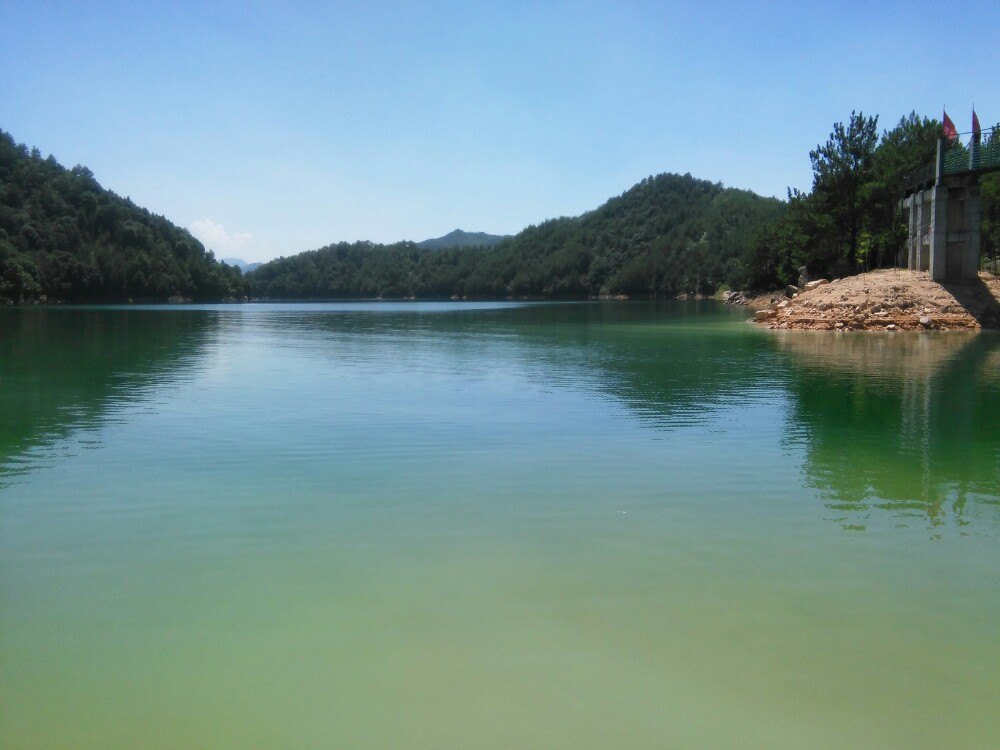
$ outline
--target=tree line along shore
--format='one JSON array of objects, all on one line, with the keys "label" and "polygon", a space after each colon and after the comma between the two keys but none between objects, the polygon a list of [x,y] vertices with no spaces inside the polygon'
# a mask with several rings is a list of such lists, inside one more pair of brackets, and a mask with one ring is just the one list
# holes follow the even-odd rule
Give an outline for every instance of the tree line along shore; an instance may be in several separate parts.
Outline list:
[{"label": "tree line along shore", "polygon": [[[810,152],[814,182],[810,192],[791,191],[783,201],[685,175],[661,174],[646,179],[582,216],[555,218],[492,245],[436,248],[406,241],[392,244],[340,243],[274,260],[247,274],[220,261],[187,231],[102,187],[86,167],[68,169],[0,130],[0,299],[10,302],[114,302],[188,300],[406,298],[469,299],[709,296],[727,288],[763,292],[796,283],[803,265],[813,277],[838,278],[896,265],[907,233],[897,206],[904,177],[933,161],[941,123],[912,113],[880,133],[877,118],[853,112],[845,123],[836,123],[827,141]],[[991,174],[982,180],[982,245],[985,264],[996,266],[1000,248],[1000,177]]]}]

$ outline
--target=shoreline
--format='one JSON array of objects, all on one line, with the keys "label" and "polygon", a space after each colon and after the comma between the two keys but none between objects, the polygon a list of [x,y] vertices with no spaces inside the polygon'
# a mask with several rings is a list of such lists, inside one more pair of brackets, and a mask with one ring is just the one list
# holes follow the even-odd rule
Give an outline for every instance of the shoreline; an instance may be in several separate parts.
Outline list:
[{"label": "shoreline", "polygon": [[823,279],[811,282],[790,297],[778,293],[745,300],[756,311],[752,323],[774,330],[851,331],[972,331],[984,329],[1000,329],[1000,278],[982,271],[975,280],[941,283],[931,281],[928,273],[898,269],[883,269],[831,281]]},{"label": "shoreline", "polygon": [[713,301],[723,303],[723,298],[718,295],[692,294],[683,293],[675,296],[637,295],[609,295],[566,297],[523,296],[493,297],[421,297],[411,296],[389,297],[329,297],[285,298],[253,297],[200,300],[189,298],[109,300],[74,301],[39,298],[29,300],[15,301],[8,298],[0,298],[0,307],[75,306],[140,306],[157,305],[161,306],[215,304],[239,305],[244,304],[271,304],[373,302],[397,303],[402,302],[548,302],[552,303],[563,302],[661,302],[684,301]]}]

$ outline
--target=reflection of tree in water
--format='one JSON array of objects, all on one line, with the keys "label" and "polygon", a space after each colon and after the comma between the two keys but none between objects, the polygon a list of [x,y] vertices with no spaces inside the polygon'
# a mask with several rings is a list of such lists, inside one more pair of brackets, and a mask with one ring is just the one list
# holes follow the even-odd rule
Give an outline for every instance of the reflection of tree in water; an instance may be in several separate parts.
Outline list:
[{"label": "reflection of tree in water", "polygon": [[773,389],[783,375],[776,367],[778,359],[767,335],[749,335],[743,323],[744,312],[724,309],[714,302],[651,302],[645,303],[550,306],[540,312],[520,312],[509,315],[524,353],[541,366],[539,375],[557,383],[561,377],[588,378],[592,382],[578,385],[589,386],[626,404],[644,422],[662,431],[713,420],[715,408],[728,408],[735,402],[745,403],[758,394]]},{"label": "reflection of tree in water", "polygon": [[113,407],[138,401],[147,387],[170,381],[198,355],[216,318],[211,313],[182,311],[159,312],[88,309],[16,309],[0,310],[0,485],[20,468],[22,456],[29,450],[48,446],[74,429],[97,427]]},{"label": "reflection of tree in water", "polygon": [[714,406],[727,406],[735,399],[746,400],[756,387],[783,375],[777,370],[778,359],[766,335],[747,335],[744,312],[728,310],[713,302],[635,302],[621,303],[541,304],[422,314],[384,310],[263,317],[253,322],[257,331],[273,327],[275,346],[307,344],[313,354],[333,357],[376,358],[383,368],[387,364],[404,373],[417,361],[425,367],[428,351],[440,356],[443,365],[472,377],[491,366],[516,368],[518,376],[547,388],[567,387],[604,393],[625,405],[644,422],[663,430],[709,420]]},{"label": "reflection of tree in water", "polygon": [[902,523],[909,516],[957,526],[1000,518],[1000,439],[1000,337],[989,334],[906,335],[764,334],[731,324],[743,316],[711,305],[658,303],[526,306],[435,314],[381,311],[327,314],[276,307],[257,316],[198,311],[0,310],[0,485],[10,478],[30,450],[46,448],[73,430],[100,426],[123,405],[140,402],[150,390],[185,377],[230,319],[264,337],[276,357],[302,355],[368,359],[376,371],[439,366],[469,377],[481,377],[493,367],[504,367],[544,387],[589,389],[617,400],[645,423],[659,430],[716,423],[719,410],[759,399],[790,401],[789,444],[805,449],[805,475],[846,527],[864,527],[872,513],[887,513]]},{"label": "reflection of tree in water", "polygon": [[872,512],[904,522],[909,517],[963,526],[985,513],[995,523],[1000,481],[1000,448],[993,427],[1000,418],[1000,391],[997,380],[1000,339],[989,334],[901,335],[850,335],[748,331],[740,313],[721,310],[715,304],[652,303],[545,305],[427,315],[387,313],[291,316],[280,322],[280,331],[296,330],[296,342],[308,341],[309,351],[330,356],[372,357],[383,367],[427,367],[428,351],[438,354],[443,364],[472,378],[491,366],[511,367],[519,378],[550,388],[588,389],[625,405],[634,416],[657,431],[696,426],[730,431],[741,428],[730,419],[751,403],[791,404],[788,441],[805,449],[805,480],[821,491],[839,521],[848,527],[865,527]]},{"label": "reflection of tree in water", "polygon": [[990,334],[902,335],[824,335],[791,333],[777,337],[779,346],[793,356],[789,385],[793,405],[791,441],[802,444],[807,451],[805,470],[810,483],[828,495],[828,505],[848,528],[864,528],[873,508],[889,512],[903,523],[907,517],[927,518],[934,527],[952,522],[958,528],[969,524],[977,516],[987,515],[995,523],[1000,502],[1000,448],[996,427],[1000,419],[1000,376],[996,367],[1000,338]]},{"label": "reflection of tree in water", "polygon": [[641,417],[663,428],[707,416],[707,407],[741,386],[740,369],[718,366],[725,357],[748,360],[747,350],[767,351],[765,340],[731,328],[722,332],[706,310],[690,304],[653,303],[628,305],[604,304],[512,306],[475,310],[456,307],[444,312],[421,314],[427,308],[398,312],[391,306],[350,307],[336,312],[321,309],[298,311],[278,305],[246,315],[237,310],[213,311],[102,309],[0,309],[0,482],[33,462],[23,460],[31,449],[44,449],[72,431],[100,426],[122,406],[140,402],[150,389],[181,377],[204,353],[210,339],[226,329],[226,320],[251,325],[256,335],[265,335],[277,358],[301,354],[284,347],[305,347],[311,356],[347,357],[406,372],[415,350],[438,357],[442,366],[473,375],[500,362],[547,387],[595,388],[625,402]]}]

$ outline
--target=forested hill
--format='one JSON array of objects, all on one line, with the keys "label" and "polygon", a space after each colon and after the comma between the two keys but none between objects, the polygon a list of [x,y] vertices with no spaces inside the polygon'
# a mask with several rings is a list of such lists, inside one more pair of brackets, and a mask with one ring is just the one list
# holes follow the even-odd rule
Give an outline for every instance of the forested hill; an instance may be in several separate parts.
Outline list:
[{"label": "forested hill", "polygon": [[483,232],[467,232],[460,229],[456,229],[444,236],[425,240],[417,243],[418,247],[433,249],[468,247],[492,247],[509,238],[509,235],[494,235]]},{"label": "forested hill", "polygon": [[756,237],[786,210],[784,202],[683,175],[663,174],[648,178],[597,209],[578,217],[554,219],[528,228],[488,250],[464,248],[432,250],[408,242],[386,245],[343,243],[269,262],[248,275],[254,296],[267,298],[444,297],[493,298],[520,297],[578,298],[616,294],[671,296],[683,293],[711,293],[730,277],[741,276]]},{"label": "forested hill", "polygon": [[187,231],[100,186],[86,167],[63,168],[53,157],[43,158],[39,152],[16,143],[10,134],[0,130],[0,300],[98,301],[117,302],[132,300],[160,301],[175,297],[214,301],[247,294],[247,285],[238,269],[221,264]]}]

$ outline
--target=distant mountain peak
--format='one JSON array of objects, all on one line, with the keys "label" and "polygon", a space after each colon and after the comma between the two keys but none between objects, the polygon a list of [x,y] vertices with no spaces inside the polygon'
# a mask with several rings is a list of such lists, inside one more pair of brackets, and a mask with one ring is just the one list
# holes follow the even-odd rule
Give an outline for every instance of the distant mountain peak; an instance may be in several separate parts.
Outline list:
[{"label": "distant mountain peak", "polygon": [[508,238],[511,235],[494,235],[483,232],[468,232],[456,227],[456,229],[441,237],[429,239],[417,243],[418,246],[431,249],[438,249],[480,246],[491,247]]},{"label": "distant mountain peak", "polygon": [[240,258],[229,257],[221,259],[221,262],[231,266],[234,266],[240,269],[243,274],[246,274],[263,264],[259,262],[248,262]]}]

